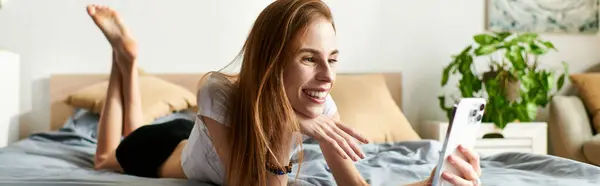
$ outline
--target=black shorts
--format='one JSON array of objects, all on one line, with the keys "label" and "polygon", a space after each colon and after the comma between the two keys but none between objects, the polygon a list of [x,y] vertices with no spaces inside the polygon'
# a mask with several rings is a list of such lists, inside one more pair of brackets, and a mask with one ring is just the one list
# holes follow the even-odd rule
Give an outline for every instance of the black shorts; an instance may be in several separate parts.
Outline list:
[{"label": "black shorts", "polygon": [[116,158],[122,168],[126,174],[144,177],[157,178],[158,176],[159,167],[163,164],[176,148],[180,142],[188,138],[194,125],[194,122],[186,119],[177,119],[163,123],[142,126],[123,139],[116,150]]}]

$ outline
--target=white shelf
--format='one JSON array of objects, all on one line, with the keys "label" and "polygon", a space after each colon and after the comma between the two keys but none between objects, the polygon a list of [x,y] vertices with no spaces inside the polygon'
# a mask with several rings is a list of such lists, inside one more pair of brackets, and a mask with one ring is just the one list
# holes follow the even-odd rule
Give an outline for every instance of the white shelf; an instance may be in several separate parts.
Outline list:
[{"label": "white shelf", "polygon": [[20,83],[20,56],[16,54],[0,50],[0,85],[2,89],[0,93],[0,147],[4,147],[18,139],[19,133],[19,99]]},{"label": "white shelf", "polygon": [[513,147],[531,147],[533,144],[533,140],[529,138],[530,139],[524,138],[526,139],[519,139],[506,138],[502,139],[478,139],[476,143],[475,144],[476,147],[504,147],[508,148]]},{"label": "white shelf", "polygon": [[[485,156],[505,152],[522,152],[538,154],[547,154],[547,124],[544,122],[533,122],[529,123],[509,123],[502,132],[491,123],[482,123],[479,132],[480,138],[477,139],[475,146],[475,151]],[[438,140],[443,142],[447,130],[448,122],[439,122],[431,121],[422,124],[421,133],[422,138]],[[500,133],[505,137],[503,138],[489,138],[483,139],[482,137],[486,134],[495,132]]]}]

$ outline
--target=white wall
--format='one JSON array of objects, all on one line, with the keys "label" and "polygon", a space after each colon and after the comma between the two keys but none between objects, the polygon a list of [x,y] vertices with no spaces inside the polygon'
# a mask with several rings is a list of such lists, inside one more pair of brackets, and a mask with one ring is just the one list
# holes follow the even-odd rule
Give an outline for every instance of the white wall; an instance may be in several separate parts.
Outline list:
[{"label": "white wall", "polygon": [[[153,0],[104,1],[80,0],[45,1],[27,0],[13,0],[0,10],[0,47],[21,54],[21,91],[20,110],[23,114],[21,121],[25,133],[47,129],[48,123],[48,77],[54,73],[105,73],[109,72],[110,50],[109,45],[86,14],[85,5],[92,3],[107,4],[121,12],[122,16],[140,44],[140,66],[150,72],[202,72],[219,69],[228,63],[240,49],[247,33],[258,14],[271,0],[238,0],[234,1],[196,0],[163,1]],[[336,20],[341,47],[340,72],[367,72],[400,71],[404,72],[404,112],[415,127],[423,119],[444,119],[436,98],[440,91],[439,81],[442,67],[450,61],[450,56],[458,52],[471,42],[472,35],[484,31],[484,0],[423,0],[415,1],[383,0],[373,1],[347,0],[341,1],[328,0]],[[561,60],[569,61],[573,72],[579,72],[597,63],[600,59],[600,44],[598,36],[542,35],[553,42],[562,52],[545,58],[550,65],[558,65]]]}]

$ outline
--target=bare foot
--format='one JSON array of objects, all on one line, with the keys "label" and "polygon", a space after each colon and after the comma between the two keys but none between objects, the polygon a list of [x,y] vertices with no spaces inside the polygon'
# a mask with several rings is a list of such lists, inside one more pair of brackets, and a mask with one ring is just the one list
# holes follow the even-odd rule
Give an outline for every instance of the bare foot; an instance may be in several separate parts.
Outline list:
[{"label": "bare foot", "polygon": [[[95,23],[100,29],[108,40],[111,45],[116,53],[117,53],[118,63],[128,63],[126,66],[131,68],[136,59],[137,53],[137,45],[134,39],[132,38],[130,33],[121,20],[116,11],[110,8],[105,6],[95,5],[88,5],[87,10],[88,14],[91,16]],[[119,64],[122,68],[124,64]]]}]

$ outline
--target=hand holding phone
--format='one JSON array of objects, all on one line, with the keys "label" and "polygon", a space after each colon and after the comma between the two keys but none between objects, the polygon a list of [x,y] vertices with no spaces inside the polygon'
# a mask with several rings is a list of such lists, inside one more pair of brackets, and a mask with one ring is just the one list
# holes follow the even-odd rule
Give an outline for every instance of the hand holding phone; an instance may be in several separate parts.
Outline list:
[{"label": "hand holding phone", "polygon": [[479,185],[481,172],[479,161],[479,156],[472,150],[478,137],[478,132],[484,112],[486,103],[484,99],[480,98],[463,98],[454,105],[453,111],[447,131],[442,150],[436,168],[432,174],[432,186],[459,185]]}]

